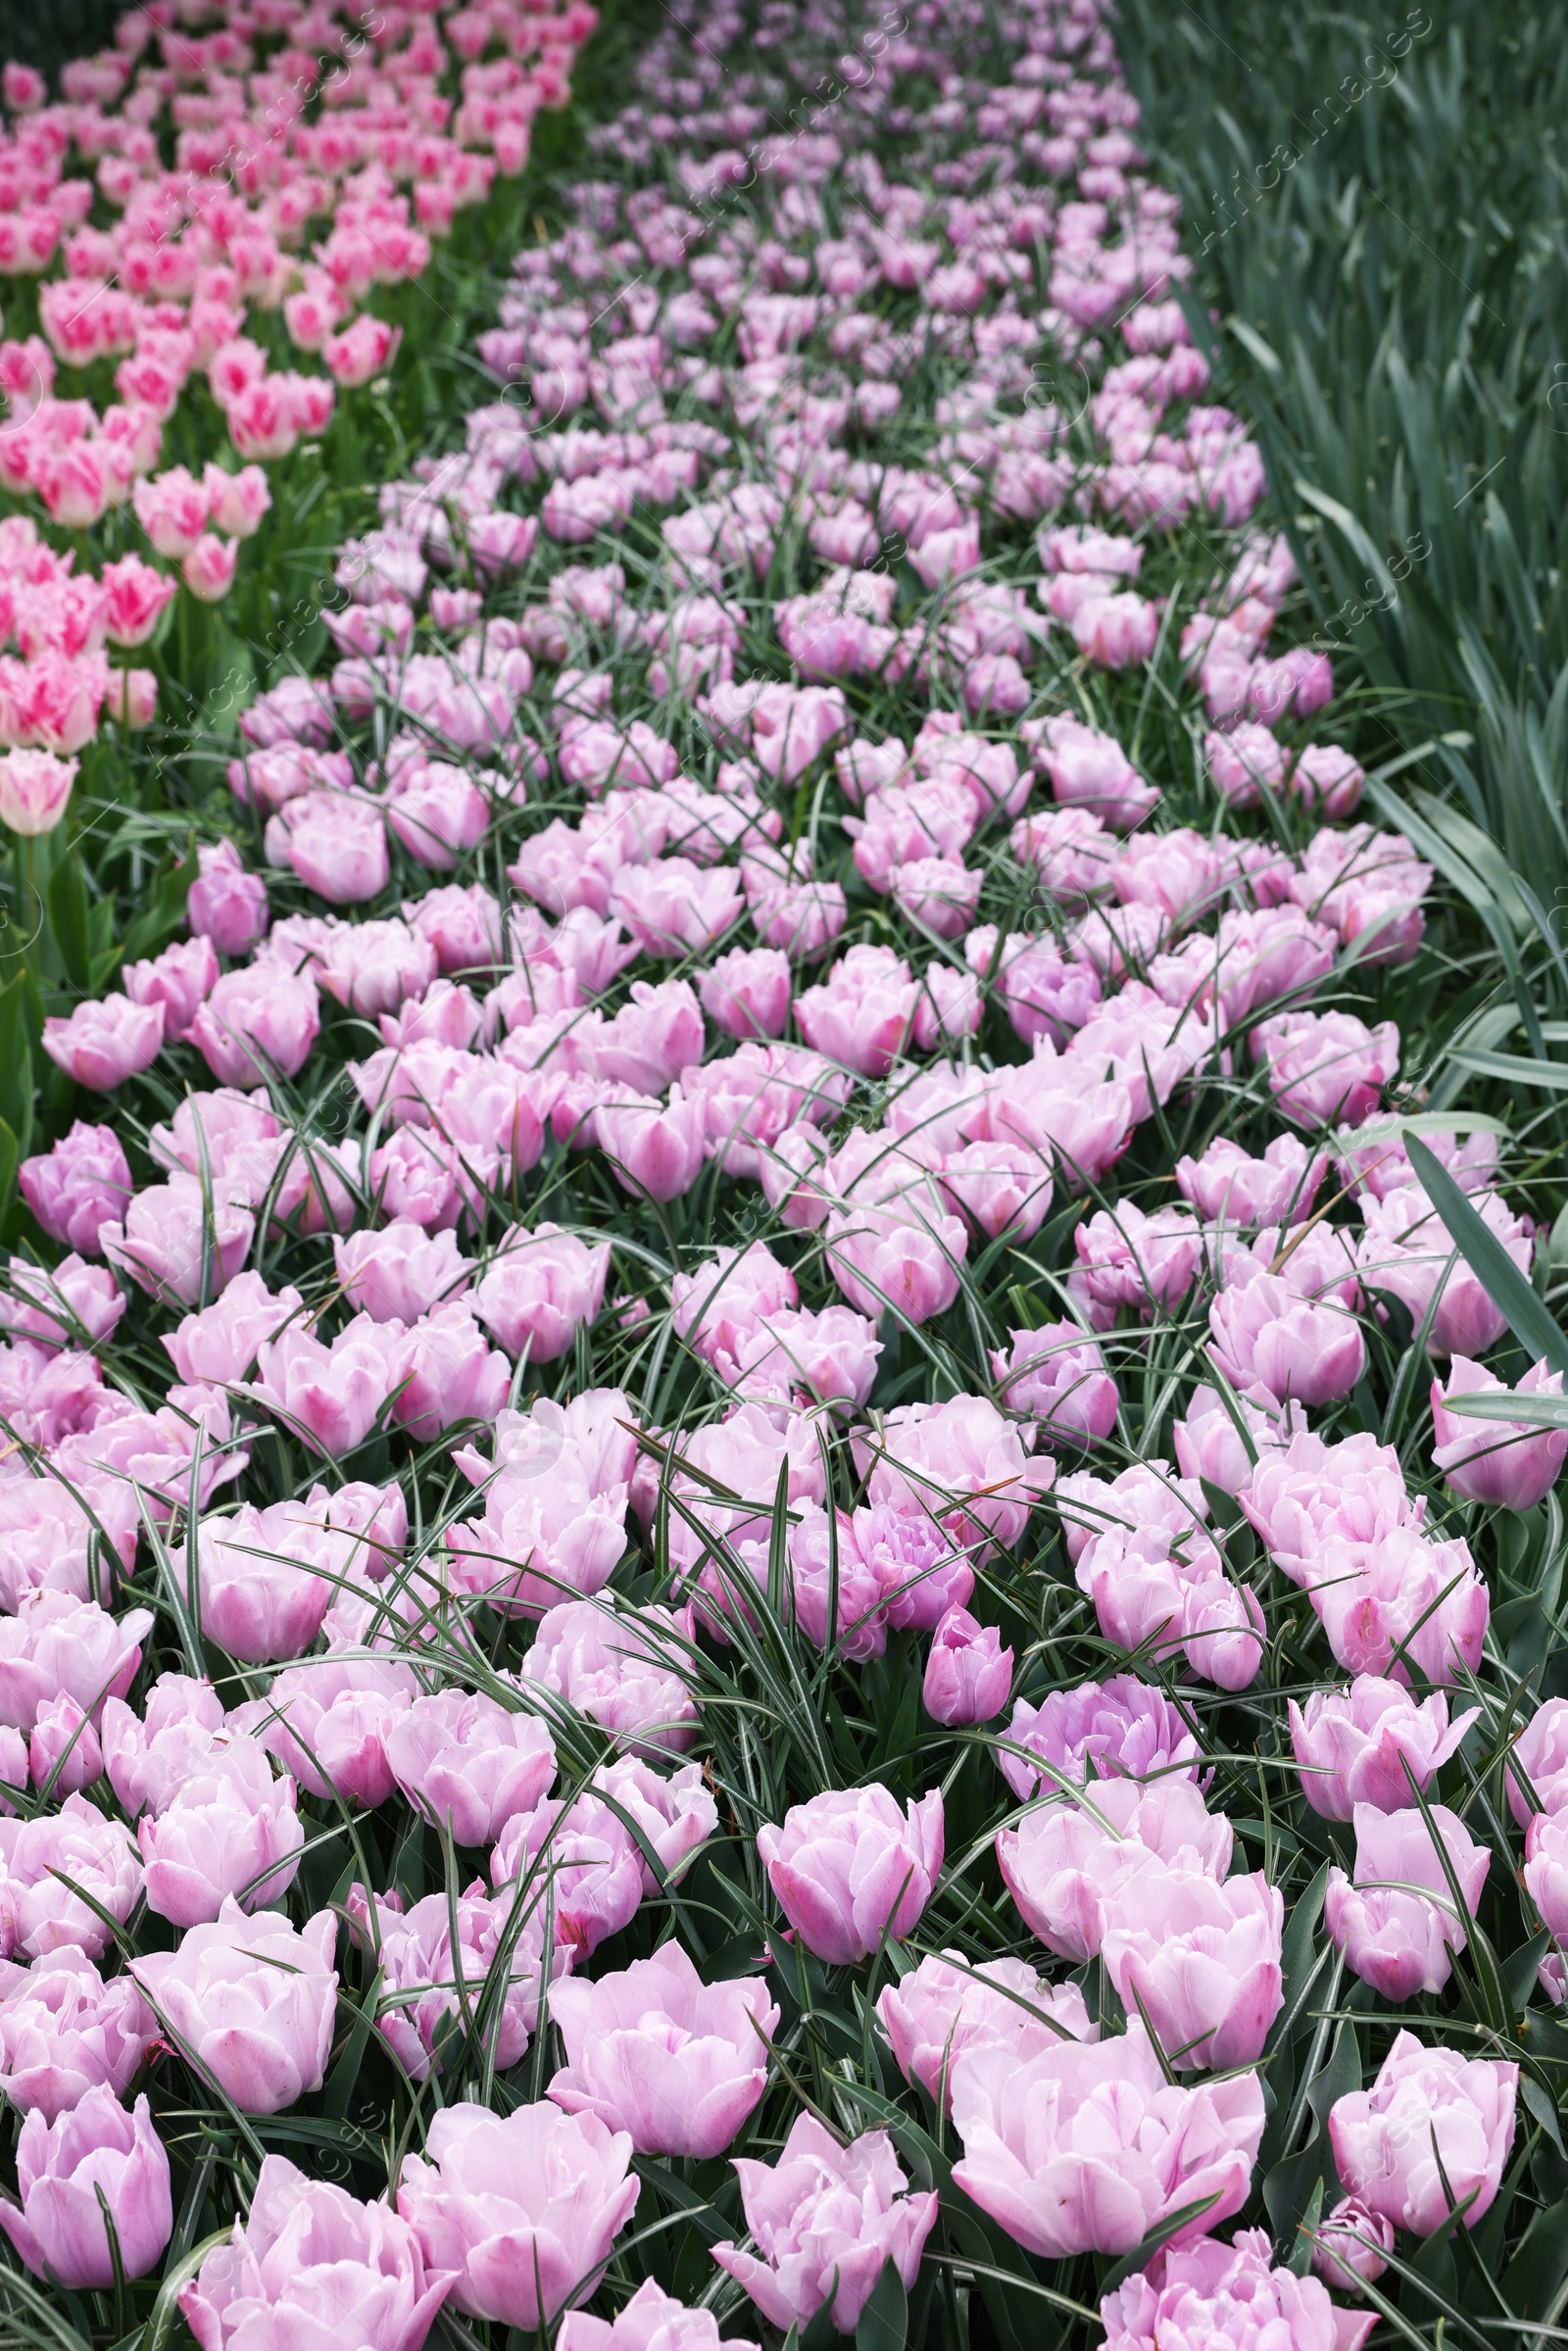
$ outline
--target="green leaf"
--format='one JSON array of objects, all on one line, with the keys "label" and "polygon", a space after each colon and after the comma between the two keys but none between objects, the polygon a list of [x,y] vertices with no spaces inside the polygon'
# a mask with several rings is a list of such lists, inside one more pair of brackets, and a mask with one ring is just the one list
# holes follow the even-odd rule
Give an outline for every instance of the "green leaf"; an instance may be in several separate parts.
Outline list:
[{"label": "green leaf", "polygon": [[50,877],[47,886],[47,901],[51,927],[67,975],[74,987],[84,991],[91,986],[91,935],[88,900],[79,848],[70,848]]},{"label": "green leaf", "polygon": [[33,1112],[33,1079],[26,996],[28,975],[22,970],[0,989],[0,1118],[18,1145],[20,1157],[30,1145]]},{"label": "green leaf", "polygon": [[1460,1416],[1484,1420],[1556,1427],[1568,1426],[1568,1396],[1545,1395],[1517,1395],[1511,1392],[1482,1392],[1445,1399],[1445,1409]]},{"label": "green leaf", "polygon": [[1148,2265],[1157,2251],[1172,2235],[1211,2208],[1218,2200],[1218,2190],[1206,2196],[1182,2206],[1167,2216],[1146,2235],[1139,2245],[1117,2262],[1100,2283],[1099,2291],[1102,2298]]},{"label": "green leaf", "polygon": [[889,2258],[863,2309],[856,2328],[856,2351],[904,2351],[907,2330],[907,2304],[904,2286],[893,2261]]},{"label": "green leaf", "polygon": [[131,963],[155,952],[177,930],[185,918],[188,892],[198,870],[195,840],[193,835],[177,857],[161,866],[144,888],[142,909],[126,928],[121,951],[123,961]]},{"label": "green leaf", "polygon": [[1536,2215],[1500,2279],[1502,2297],[1516,2317],[1540,2327],[1550,2327],[1558,2318],[1568,2297],[1568,2196]]},{"label": "green leaf", "polygon": [[1485,1225],[1465,1194],[1423,1143],[1412,1135],[1405,1148],[1416,1176],[1458,1249],[1516,1337],[1534,1359],[1544,1356],[1553,1369],[1568,1372],[1568,1339],[1495,1235]]}]

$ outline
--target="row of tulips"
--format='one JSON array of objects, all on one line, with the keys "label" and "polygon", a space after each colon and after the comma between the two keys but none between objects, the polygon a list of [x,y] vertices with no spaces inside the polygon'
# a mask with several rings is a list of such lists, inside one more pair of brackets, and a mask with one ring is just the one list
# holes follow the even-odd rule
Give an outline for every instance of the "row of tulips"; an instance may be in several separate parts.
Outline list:
[{"label": "row of tulips", "polygon": [[[866,2351],[1029,2339],[1358,2351],[1373,2328],[1548,2319],[1563,2286],[1558,2029],[1568,1914],[1568,1699],[1553,1693],[1562,1375],[1531,1346],[1535,1225],[1504,1197],[1506,1139],[1438,1091],[1421,1022],[1455,933],[1419,832],[1342,742],[1331,659],[1292,637],[1296,572],[1243,422],[1213,402],[1172,200],[1150,176],[1109,31],[1093,0],[928,0],[910,16],[715,4],[650,39],[623,108],[477,335],[491,396],[379,495],[379,524],[339,549],[321,674],[282,668],[249,704],[188,881],[184,937],[41,1020],[54,1138],[23,1160],[0,1388],[12,1446],[0,1467],[0,2088],[24,2117],[1,2225],[26,2269],[115,2329],[172,2294],[205,2351],[335,2334],[386,2351],[514,2327],[586,2351],[858,2332]],[[221,267],[308,337],[383,234],[405,254],[535,103],[591,13],[385,11],[354,50],[325,13],[258,1],[122,47],[66,93],[123,223],[66,264],[135,276],[163,168],[130,133],[170,105],[181,184],[220,179],[231,124],[335,38],[343,76],[299,110],[231,221],[223,194],[187,205],[190,328]],[[267,481],[226,467],[142,480],[134,507],[164,560],[191,564],[220,498],[242,524]],[[62,821],[76,778],[47,742],[0,757],[0,810]],[[131,614],[170,587],[130,557],[106,590]],[[335,224],[288,292],[320,181]]]}]

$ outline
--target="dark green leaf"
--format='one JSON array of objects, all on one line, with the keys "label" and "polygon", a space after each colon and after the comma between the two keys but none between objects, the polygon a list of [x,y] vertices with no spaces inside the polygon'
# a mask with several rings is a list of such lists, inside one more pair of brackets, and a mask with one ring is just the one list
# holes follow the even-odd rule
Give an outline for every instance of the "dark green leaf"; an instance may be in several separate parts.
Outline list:
[{"label": "dark green leaf", "polygon": [[891,2259],[886,2262],[871,2294],[863,2308],[856,2328],[856,2351],[904,2351],[907,2332],[907,2307],[905,2289],[897,2269]]},{"label": "dark green leaf", "polygon": [[1495,1235],[1485,1224],[1464,1193],[1422,1141],[1412,1135],[1406,1142],[1407,1154],[1423,1188],[1463,1257],[1532,1358],[1544,1357],[1553,1369],[1568,1371],[1568,1339]]}]

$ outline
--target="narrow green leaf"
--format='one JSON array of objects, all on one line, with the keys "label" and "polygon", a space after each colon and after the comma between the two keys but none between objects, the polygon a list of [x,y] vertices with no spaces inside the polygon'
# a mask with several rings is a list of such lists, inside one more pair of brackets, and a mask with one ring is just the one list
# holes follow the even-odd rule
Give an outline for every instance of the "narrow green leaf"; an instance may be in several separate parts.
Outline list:
[{"label": "narrow green leaf", "polygon": [[856,2329],[856,2351],[904,2351],[907,2332],[907,2305],[904,2286],[893,2261],[889,2259],[884,2265],[875,2286],[863,2308]]},{"label": "narrow green leaf", "polygon": [[1418,1137],[1407,1139],[1406,1151],[1417,1177],[1458,1249],[1516,1337],[1534,1358],[1544,1357],[1553,1369],[1568,1372],[1568,1339],[1494,1234],[1486,1226],[1463,1191]]}]

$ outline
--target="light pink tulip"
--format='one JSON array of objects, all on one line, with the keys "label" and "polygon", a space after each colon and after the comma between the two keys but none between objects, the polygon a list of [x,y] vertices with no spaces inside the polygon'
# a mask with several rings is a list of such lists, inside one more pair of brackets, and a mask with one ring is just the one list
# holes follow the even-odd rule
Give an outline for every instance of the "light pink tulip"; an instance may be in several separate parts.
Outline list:
[{"label": "light pink tulip", "polygon": [[268,2114],[282,2111],[320,2086],[331,2046],[338,1978],[331,1964],[337,1924],[331,1911],[318,1912],[300,1932],[267,1913],[248,1919],[230,1896],[215,1923],[190,1927],[176,1951],[148,1953],[132,1961],[130,1969],[163,2027],[200,2082],[211,2081],[241,2113]]},{"label": "light pink tulip", "polygon": [[1288,1701],[1292,1741],[1304,1794],[1312,1808],[1325,1818],[1348,1823],[1362,1803],[1382,1812],[1397,1812],[1415,1803],[1415,1791],[1425,1794],[1434,1773],[1455,1752],[1479,1710],[1468,1708],[1449,1725],[1448,1700],[1441,1690],[1417,1704],[1403,1686],[1369,1674],[1357,1677],[1348,1691],[1325,1690],[1310,1692],[1304,1707]]},{"label": "light pink tulip", "polygon": [[[1239,2231],[1228,2248],[1211,2238],[1170,2253],[1101,2300],[1101,2318],[1105,2330],[1105,2351],[1153,2351],[1176,2338],[1191,2343],[1224,2341],[1228,2351],[1272,2351],[1273,2345],[1289,2343],[1294,2351],[1358,2351],[1377,2320],[1374,2312],[1357,2318],[1336,2306],[1318,2278],[1298,2276],[1293,2268],[1272,2266],[1272,2246],[1266,2229]],[[1343,2274],[1330,2282],[1346,2284]]]},{"label": "light pink tulip", "polygon": [[155,2023],[132,1979],[122,1973],[106,1982],[78,1946],[66,1945],[38,1956],[27,1969],[6,1963],[0,1971],[0,2088],[19,2113],[40,2112],[49,2123],[77,2106],[90,2088],[102,2084],[121,2100],[142,2065],[145,2046],[156,2036]]},{"label": "light pink tulip", "polygon": [[595,2115],[610,2131],[627,2132],[637,2152],[711,2159],[731,2145],[763,2093],[769,2066],[766,2044],[776,2032],[780,2013],[761,1979],[728,1978],[707,1987],[680,1943],[668,1941],[655,1956],[596,1982],[564,1981],[551,1992],[551,2014],[564,2040],[567,2062],[549,2083],[549,2096],[569,2113]]},{"label": "light pink tulip", "polygon": [[965,2053],[953,2072],[953,2115],[965,2152],[954,2169],[956,2182],[1029,2252],[1054,2261],[1088,2250],[1110,2254],[1128,2253],[1168,2215],[1191,2202],[1214,2200],[1166,2241],[1177,2249],[1213,2229],[1245,2203],[1264,2125],[1263,2091],[1254,2071],[1190,2088],[1171,2087],[1140,2022],[1125,2033],[1089,2045],[1064,2041],[1020,2061],[1006,2047],[981,2047]]},{"label": "light pink tulip", "polygon": [[419,2351],[451,2283],[451,2274],[427,2268],[415,2230],[383,2202],[362,2203],[340,2187],[310,2178],[282,2156],[269,2153],[261,2164],[247,2221],[236,2221],[230,2239],[210,2252],[177,2302],[202,2351],[236,2351],[240,2343],[270,2351],[324,2333],[334,2314],[352,2310],[354,2338],[364,2351]]},{"label": "light pink tulip", "polygon": [[[1466,1948],[1466,1922],[1478,1905],[1491,1861],[1486,1847],[1477,1844],[1457,1817],[1442,1804],[1429,1806],[1430,1821],[1414,1808],[1385,1815],[1364,1803],[1352,1810],[1357,1847],[1353,1881],[1338,1868],[1330,1869],[1324,1915],[1326,1931],[1351,1970],[1393,2002],[1402,2002],[1418,1991],[1439,1992],[1449,1979],[1452,1953]],[[1434,1834],[1442,1838],[1463,1898],[1463,1913],[1456,1916],[1453,1894]]]},{"label": "light pink tulip", "polygon": [[1348,2092],[1329,2109],[1328,2126],[1336,2169],[1344,2185],[1373,2213],[1417,2237],[1427,2237],[1447,2219],[1454,2204],[1465,2203],[1464,2226],[1474,2229],[1485,2217],[1495,2198],[1514,2134],[1518,2066],[1511,2062],[1465,2057],[1453,2048],[1428,2045],[1401,2030],[1370,2089]]},{"label": "light pink tulip", "polygon": [[940,1792],[932,1791],[903,1814],[885,1787],[875,1785],[853,1791],[827,1791],[790,1809],[782,1828],[767,1824],[758,1834],[758,1846],[775,1895],[807,1946],[830,1965],[846,1965],[868,1957],[884,1939],[903,1940],[919,1921],[942,1870],[943,1811]]},{"label": "light pink tulip", "polygon": [[726,2239],[712,2246],[712,2256],[747,2291],[768,2322],[782,2330],[805,2327],[831,2296],[830,2320],[840,2332],[852,2334],[886,2264],[892,2262],[906,2290],[913,2285],[926,2238],[937,2217],[936,2191],[912,2192],[886,2131],[866,2132],[844,2146],[808,2113],[795,2119],[776,2166],[736,2158],[747,2226],[759,2251],[748,2254]]},{"label": "light pink tulip", "polygon": [[884,1987],[876,2009],[902,2073],[951,2113],[951,2075],[960,2055],[982,2046],[1003,2046],[1020,2060],[1060,2040],[1095,2041],[1100,2030],[1090,2022],[1081,1989],[1075,1984],[1051,1985],[1023,1961],[1008,1958],[973,1963],[956,1951],[927,1956],[910,1974]]},{"label": "light pink tulip", "polygon": [[615,2236],[636,2208],[641,2182],[626,2176],[632,2149],[628,2134],[612,2134],[592,2115],[569,2116],[548,2101],[516,2107],[503,2120],[477,2104],[449,2104],[431,2119],[422,2155],[405,2156],[398,2188],[398,2210],[415,2230],[430,2271],[452,2274],[451,2304],[467,2315],[534,2331],[596,2289]]},{"label": "light pink tulip", "polygon": [[37,2276],[74,2291],[112,2289],[118,2278],[142,2278],[161,2258],[174,2228],[170,2165],[144,2094],[128,2116],[111,2089],[100,2083],[86,2090],[77,2105],[51,2123],[37,2110],[29,2114],[18,2138],[17,2161],[21,2206],[0,2202],[0,2224],[22,2261]]}]

